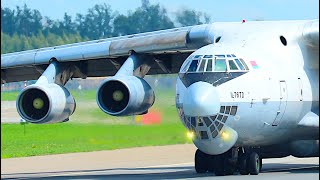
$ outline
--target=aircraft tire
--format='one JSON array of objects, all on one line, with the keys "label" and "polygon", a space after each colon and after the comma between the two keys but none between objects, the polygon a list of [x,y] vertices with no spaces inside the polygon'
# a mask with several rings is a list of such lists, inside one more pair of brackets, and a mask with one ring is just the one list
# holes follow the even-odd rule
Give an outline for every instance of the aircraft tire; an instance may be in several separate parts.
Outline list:
[{"label": "aircraft tire", "polygon": [[215,174],[217,176],[224,176],[225,174],[225,159],[223,155],[218,155],[217,157],[216,155],[216,159]]},{"label": "aircraft tire", "polygon": [[239,158],[238,162],[239,168],[238,166],[239,172],[241,175],[248,175],[249,173],[247,165],[247,161],[248,157],[247,159],[247,154],[242,154]]},{"label": "aircraft tire", "polygon": [[248,162],[248,169],[251,175],[258,175],[260,170],[260,160],[259,155],[255,152],[251,152],[248,159],[247,158]]},{"label": "aircraft tire", "polygon": [[209,159],[208,168],[208,172],[212,173],[216,172],[214,171],[216,160],[216,156],[214,155],[210,155]]},{"label": "aircraft tire", "polygon": [[206,173],[208,170],[208,161],[209,155],[208,155],[204,153],[198,149],[197,148],[195,155],[195,169],[197,173]]},{"label": "aircraft tire", "polygon": [[235,168],[231,163],[226,162],[225,165],[225,175],[233,175],[236,169]]},{"label": "aircraft tire", "polygon": [[260,167],[259,165],[260,169],[259,167],[259,172],[261,172],[262,166],[262,158],[260,158]]}]

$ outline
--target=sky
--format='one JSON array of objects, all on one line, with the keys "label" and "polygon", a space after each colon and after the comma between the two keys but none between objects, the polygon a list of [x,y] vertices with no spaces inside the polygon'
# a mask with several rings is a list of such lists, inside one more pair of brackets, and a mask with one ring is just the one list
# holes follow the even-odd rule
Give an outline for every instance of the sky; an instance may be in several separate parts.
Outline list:
[{"label": "sky", "polygon": [[[178,11],[183,8],[193,9],[197,11],[204,12],[211,16],[211,22],[240,21],[243,19],[250,20],[260,19],[265,20],[292,20],[315,19],[319,19],[319,0],[150,0],[151,5],[152,4],[158,3],[167,9],[170,16],[172,17]],[[14,10],[16,6],[22,6],[26,3],[29,8],[39,10],[42,16],[47,16],[53,19],[63,19],[64,12],[66,12],[74,18],[77,13],[85,14],[89,8],[93,7],[96,4],[101,4],[105,3],[110,5],[113,11],[117,11],[122,14],[126,14],[129,10],[133,11],[141,5],[141,0],[1,0],[1,8],[8,7]]]}]

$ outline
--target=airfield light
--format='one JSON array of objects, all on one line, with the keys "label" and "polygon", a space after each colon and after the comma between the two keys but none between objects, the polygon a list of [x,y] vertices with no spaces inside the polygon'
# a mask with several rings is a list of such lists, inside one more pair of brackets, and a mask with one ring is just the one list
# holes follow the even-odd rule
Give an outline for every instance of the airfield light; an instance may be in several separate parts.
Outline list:
[{"label": "airfield light", "polygon": [[194,137],[194,132],[193,131],[189,131],[187,132],[187,136],[189,139],[193,139]]},{"label": "airfield light", "polygon": [[123,94],[120,90],[117,90],[113,92],[113,98],[115,101],[119,101],[123,100],[124,95]]},{"label": "airfield light", "polygon": [[43,100],[41,98],[37,98],[33,100],[33,107],[36,109],[42,109],[42,108],[44,104]]}]

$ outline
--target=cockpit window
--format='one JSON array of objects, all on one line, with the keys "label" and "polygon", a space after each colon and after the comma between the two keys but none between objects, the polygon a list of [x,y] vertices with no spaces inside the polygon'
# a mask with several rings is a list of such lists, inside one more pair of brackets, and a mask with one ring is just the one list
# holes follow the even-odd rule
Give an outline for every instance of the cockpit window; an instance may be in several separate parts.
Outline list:
[{"label": "cockpit window", "polygon": [[226,64],[225,59],[216,59],[215,62],[215,66],[214,71],[226,71],[227,69],[227,68]]},{"label": "cockpit window", "polygon": [[212,58],[214,56],[210,55],[205,55],[204,58]]},{"label": "cockpit window", "polygon": [[246,64],[243,59],[240,58],[240,60],[245,67],[246,70],[249,70],[248,66]]},{"label": "cockpit window", "polygon": [[229,66],[230,70],[238,70],[238,67],[236,65],[233,60],[229,60]]},{"label": "cockpit window", "polygon": [[197,70],[198,64],[200,60],[193,60],[190,65],[188,71],[189,72],[195,72]]},{"label": "cockpit window", "polygon": [[242,70],[246,70],[239,60],[240,59],[235,59],[235,61],[240,69]]},{"label": "cockpit window", "polygon": [[208,72],[212,71],[212,59],[209,59],[207,62],[207,66],[206,70],[207,72],[210,71]]},{"label": "cockpit window", "polygon": [[224,58],[226,56],[224,55],[214,55],[219,58]]},{"label": "cockpit window", "polygon": [[225,72],[232,71],[241,72],[248,71],[249,69],[247,65],[243,59],[239,58],[238,58],[233,54],[227,54],[225,55],[222,54],[218,55],[201,55],[189,56],[187,60],[182,64],[180,72],[186,73],[185,72],[191,73],[204,72]]},{"label": "cockpit window", "polygon": [[198,72],[203,72],[205,67],[206,61],[206,59],[203,59],[201,62],[200,66],[198,70]]}]

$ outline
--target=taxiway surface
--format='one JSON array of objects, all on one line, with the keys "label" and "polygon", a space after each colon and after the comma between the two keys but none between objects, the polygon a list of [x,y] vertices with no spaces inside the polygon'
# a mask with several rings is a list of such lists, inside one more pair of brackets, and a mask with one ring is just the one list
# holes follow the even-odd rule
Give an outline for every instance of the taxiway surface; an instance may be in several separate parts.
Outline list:
[{"label": "taxiway surface", "polygon": [[262,172],[257,176],[250,175],[244,176],[240,175],[224,176],[216,176],[212,173],[200,174],[195,173],[193,160],[196,147],[192,144],[185,144],[183,145],[157,146],[151,147],[142,147],[126,149],[94,152],[76,153],[53,155],[19,158],[1,159],[1,179],[35,179],[39,178],[54,179],[209,179],[258,179],[287,179],[293,180],[298,179],[319,179],[319,158],[299,158],[289,157],[277,159],[267,159],[263,160],[263,165]]}]

